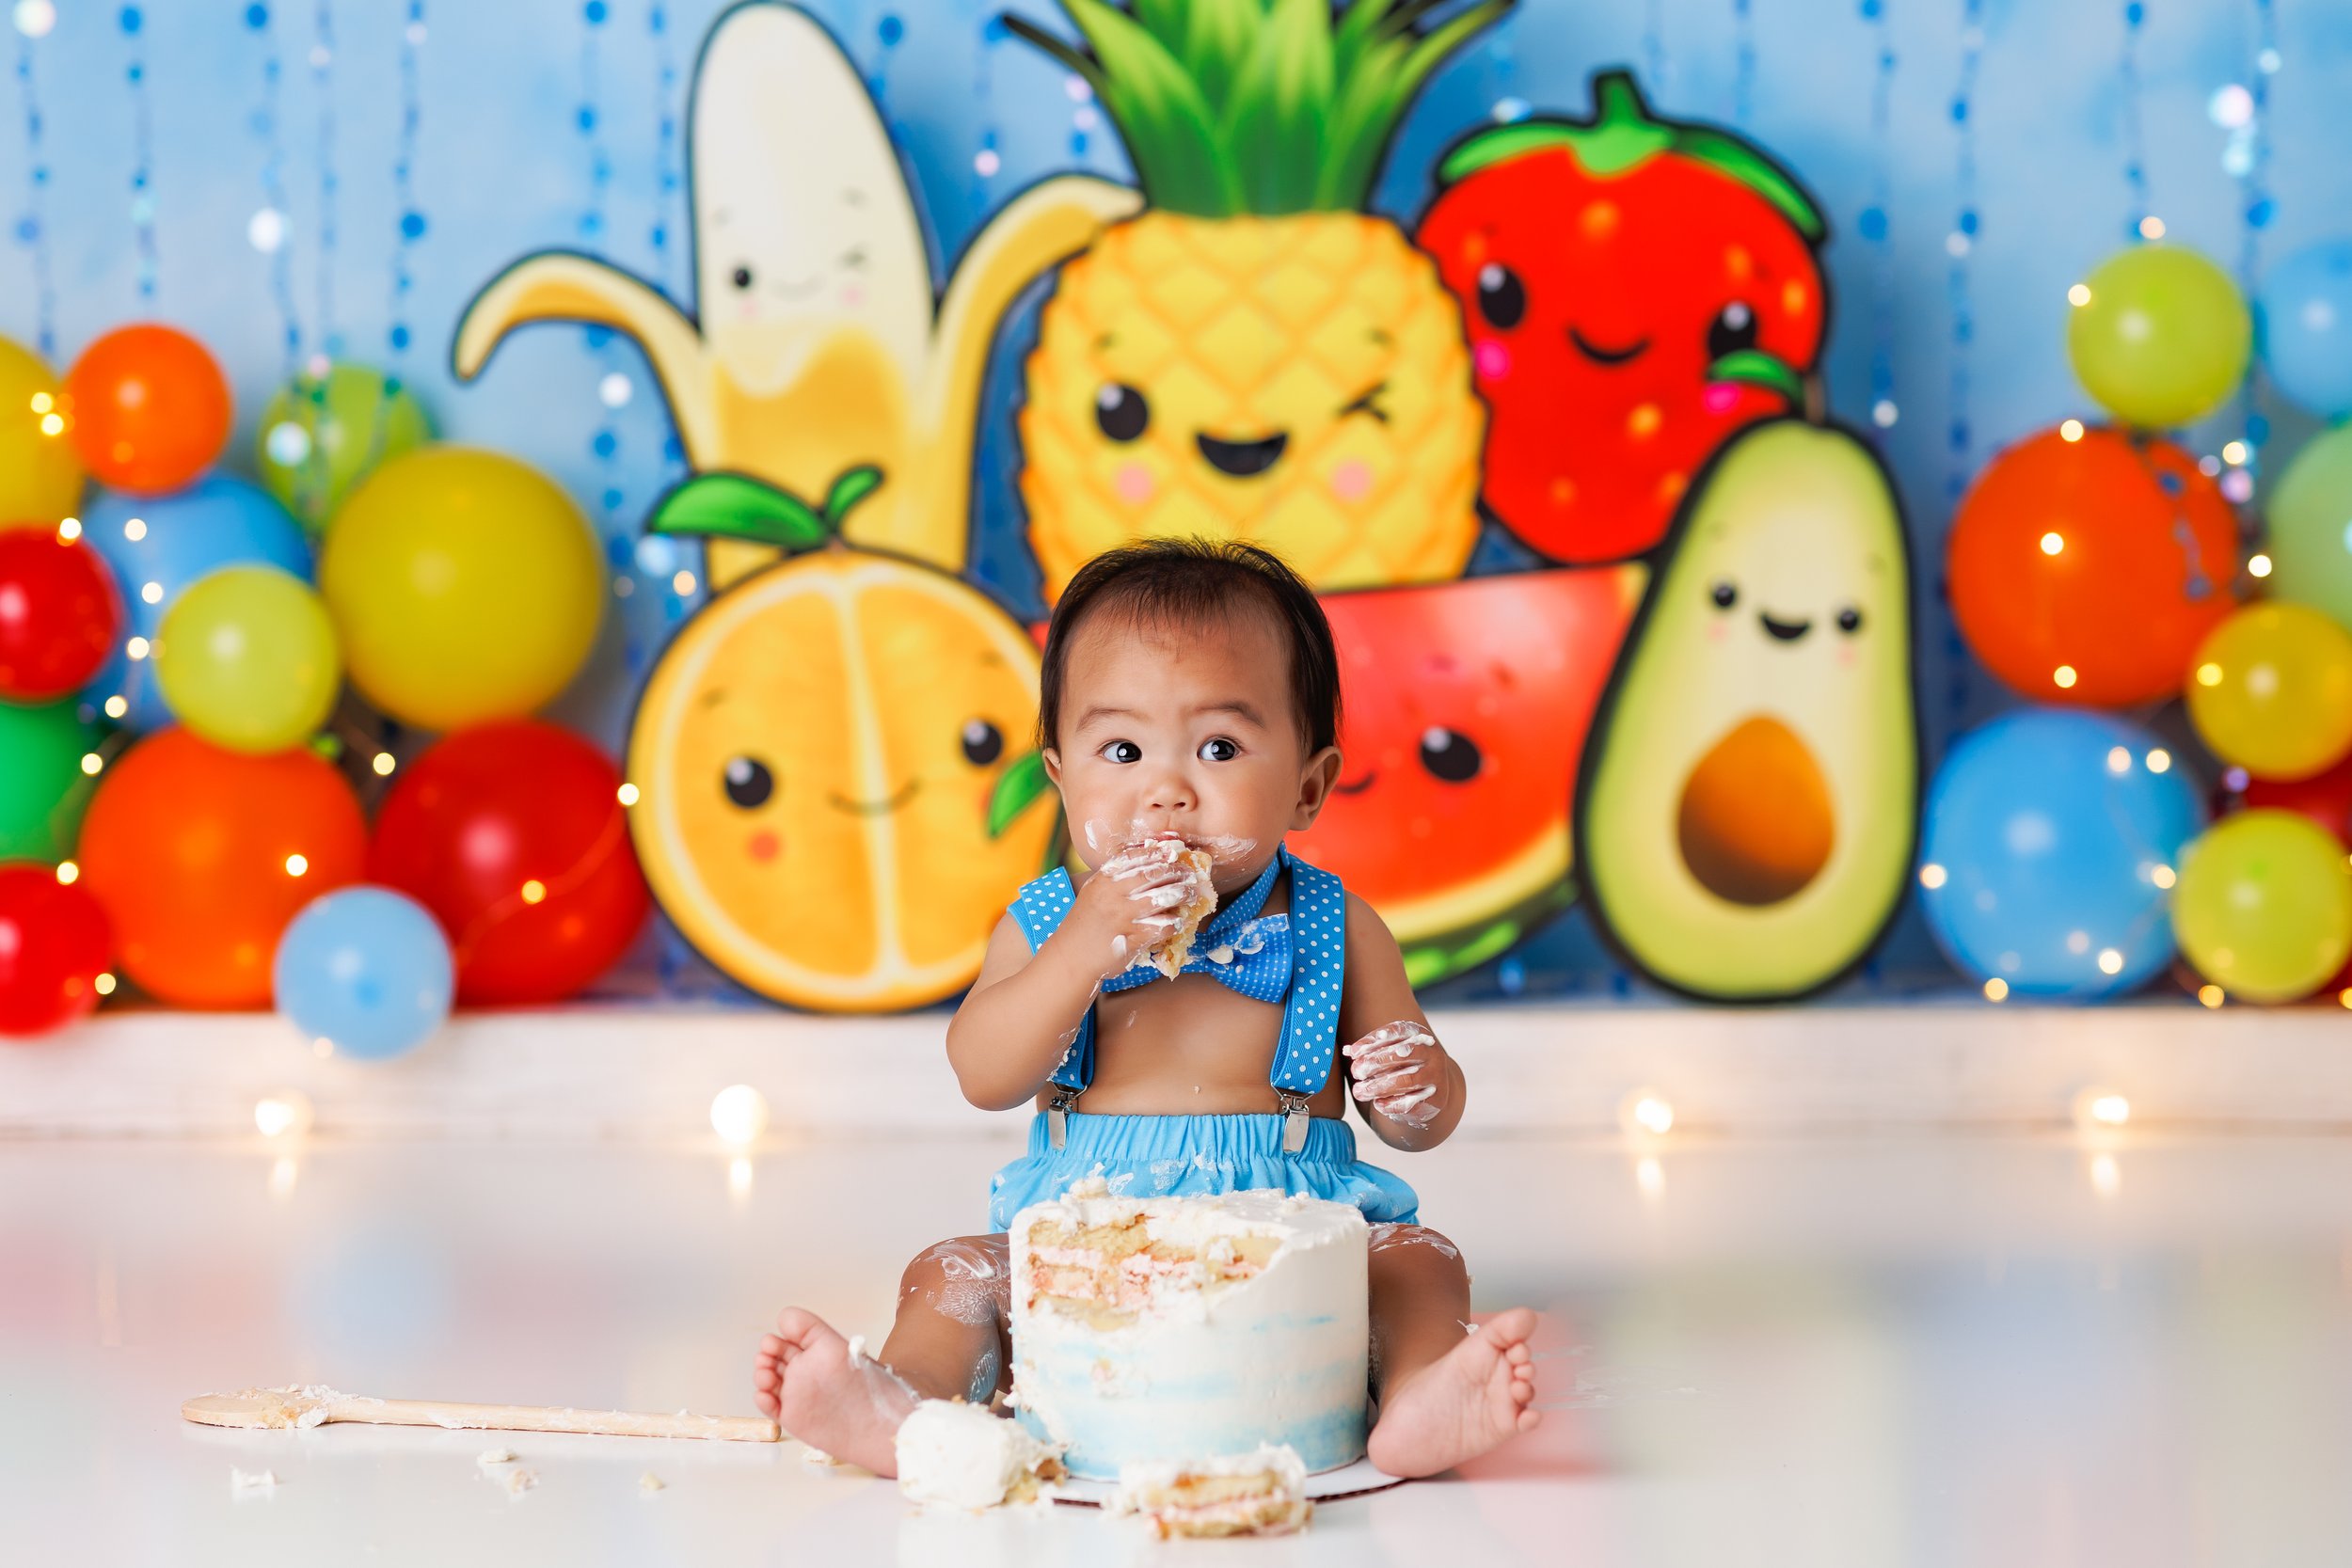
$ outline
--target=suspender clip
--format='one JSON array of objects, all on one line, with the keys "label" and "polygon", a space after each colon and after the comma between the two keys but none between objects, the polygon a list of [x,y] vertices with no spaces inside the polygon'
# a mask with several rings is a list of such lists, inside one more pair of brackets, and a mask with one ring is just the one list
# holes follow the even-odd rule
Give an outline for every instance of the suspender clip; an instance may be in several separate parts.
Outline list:
[{"label": "suspender clip", "polygon": [[1279,1087],[1276,1090],[1284,1119],[1282,1148],[1285,1153],[1295,1154],[1303,1151],[1309,1129],[1311,1097]]},{"label": "suspender clip", "polygon": [[1049,1101],[1046,1115],[1051,1148],[1057,1150],[1065,1148],[1067,1134],[1067,1115],[1075,1103],[1079,1092],[1065,1086],[1058,1086]]}]

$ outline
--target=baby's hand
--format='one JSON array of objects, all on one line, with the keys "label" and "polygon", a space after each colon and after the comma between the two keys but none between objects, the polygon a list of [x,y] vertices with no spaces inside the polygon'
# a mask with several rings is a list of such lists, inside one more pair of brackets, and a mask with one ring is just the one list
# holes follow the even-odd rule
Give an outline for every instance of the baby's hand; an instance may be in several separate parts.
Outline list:
[{"label": "baby's hand", "polygon": [[1343,1048],[1353,1082],[1352,1093],[1358,1101],[1370,1102],[1374,1112],[1415,1129],[1428,1126],[1446,1109],[1443,1094],[1447,1082],[1443,1048],[1422,1023],[1402,1019],[1380,1026]]},{"label": "baby's hand", "polygon": [[1100,960],[1104,979],[1122,972],[1147,948],[1163,940],[1179,920],[1176,912],[1190,899],[1194,872],[1185,864],[1174,863],[1140,847],[1131,847],[1105,860],[1080,888],[1062,929],[1083,944],[1079,950]]}]

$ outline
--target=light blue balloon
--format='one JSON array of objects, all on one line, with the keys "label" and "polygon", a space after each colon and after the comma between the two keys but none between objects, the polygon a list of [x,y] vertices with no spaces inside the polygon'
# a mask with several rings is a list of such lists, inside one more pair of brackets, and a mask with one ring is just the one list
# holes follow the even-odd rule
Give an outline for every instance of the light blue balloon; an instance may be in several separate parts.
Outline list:
[{"label": "light blue balloon", "polygon": [[123,696],[128,707],[115,721],[143,734],[173,722],[154,680],[152,657],[132,659],[127,651],[134,637],[151,643],[178,594],[198,578],[224,566],[254,562],[276,566],[310,582],[313,576],[312,550],[299,525],[268,492],[240,480],[215,474],[172,495],[142,499],[107,491],[98,493],[81,515],[84,541],[96,549],[115,574],[126,611],[118,647],[83,695],[84,702],[103,711],[109,696]]},{"label": "light blue balloon", "polygon": [[2184,847],[2202,830],[2206,811],[2181,761],[2146,730],[2106,716],[2048,707],[2010,712],[1963,736],[1951,748],[1929,790],[1922,840],[1921,904],[1931,932],[1955,965],[1979,982],[1998,976],[2015,995],[2091,1000],[2133,989],[2164,970],[2175,954],[2168,890]]},{"label": "light blue balloon", "polygon": [[2292,254],[2268,269],[2256,301],[2260,352],[2274,383],[2291,400],[2328,420],[2352,414],[2352,239],[2320,242]]},{"label": "light blue balloon", "polygon": [[390,889],[354,885],[323,895],[303,909],[282,935],[275,956],[273,974],[277,1008],[309,1037],[329,1039],[338,1053],[368,1059],[394,1057],[422,1042],[446,1020],[453,1003],[453,965],[447,940],[432,915],[418,902]]}]

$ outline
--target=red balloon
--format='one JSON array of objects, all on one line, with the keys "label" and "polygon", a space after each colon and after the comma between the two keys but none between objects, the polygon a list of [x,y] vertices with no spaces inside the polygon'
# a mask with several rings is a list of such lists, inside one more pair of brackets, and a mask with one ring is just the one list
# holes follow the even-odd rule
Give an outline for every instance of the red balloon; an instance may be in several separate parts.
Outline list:
[{"label": "red balloon", "polygon": [[111,939],[107,919],[96,899],[83,886],[59,884],[56,870],[45,863],[0,863],[0,1036],[27,1036],[44,1033],[87,1014],[98,1002],[97,979],[110,962]]},{"label": "red balloon", "polygon": [[90,342],[70,371],[64,387],[71,406],[71,436],[89,473],[109,486],[141,495],[156,495],[182,488],[201,475],[227,444],[232,417],[230,388],[218,364],[198,340],[166,325],[144,323],[118,328]]},{"label": "red balloon", "polygon": [[383,803],[370,856],[369,879],[408,894],[431,910],[450,938],[456,964],[456,999],[470,1006],[556,1002],[579,992],[612,965],[632,942],[649,909],[649,894],[632,849],[619,796],[622,776],[613,763],[583,738],[552,724],[525,720],[488,724],[450,735],[421,755],[395,784]]},{"label": "red balloon", "polygon": [[119,626],[122,612],[109,571],[97,552],[76,539],[69,541],[44,527],[0,529],[0,698],[21,703],[45,703],[74,691],[93,678],[106,659]]},{"label": "red balloon", "polygon": [[2070,441],[2063,427],[2028,437],[1994,457],[1961,504],[1946,541],[1950,603],[1960,629],[1979,659],[2006,685],[2031,701],[2098,707],[2136,705],[2176,697],[2199,642],[2236,605],[2231,585],[2238,567],[2237,519],[2215,484],[2179,446],[2106,429],[2079,430]]},{"label": "red balloon", "polygon": [[2250,779],[2242,794],[2243,805],[2249,808],[2269,807],[2295,811],[2304,816],[2343,842],[2352,845],[2352,755],[2313,777],[2293,781]]}]

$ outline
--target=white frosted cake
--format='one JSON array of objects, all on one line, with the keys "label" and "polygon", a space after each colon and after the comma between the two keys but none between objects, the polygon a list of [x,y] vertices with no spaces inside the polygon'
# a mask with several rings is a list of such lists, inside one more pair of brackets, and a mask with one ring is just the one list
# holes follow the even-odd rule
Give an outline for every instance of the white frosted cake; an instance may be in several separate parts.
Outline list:
[{"label": "white frosted cake", "polygon": [[1020,1419],[1036,1434],[1063,1448],[1063,1464],[1076,1476],[1110,1479],[1136,1462],[1203,1460],[1287,1444],[1310,1473],[1343,1466],[1363,1455],[1368,1404],[1367,1226],[1357,1207],[1263,1190],[1204,1197],[1138,1199],[1114,1196],[1100,1179],[1076,1184],[1063,1199],[1021,1210],[1009,1229],[1014,1395]]}]

